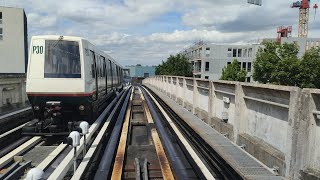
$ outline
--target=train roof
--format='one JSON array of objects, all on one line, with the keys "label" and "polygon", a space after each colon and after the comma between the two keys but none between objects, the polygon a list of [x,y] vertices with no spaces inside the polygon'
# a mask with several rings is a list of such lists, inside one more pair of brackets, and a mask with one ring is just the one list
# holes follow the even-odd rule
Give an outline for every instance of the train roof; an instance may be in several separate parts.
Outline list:
[{"label": "train roof", "polygon": [[[31,40],[36,39],[42,39],[57,40],[62,36],[63,38],[63,40],[70,40],[79,41],[81,40],[86,41],[95,47],[97,47],[93,44],[88,40],[82,37],[74,36],[70,36],[56,35],[39,35],[37,36],[32,36]],[[101,50],[100,50],[97,48],[95,48],[99,51],[103,53],[108,56],[110,60],[111,60],[115,63],[120,67],[123,68],[123,66],[121,65],[114,59],[109,55]]]},{"label": "train roof", "polygon": [[32,39],[57,39],[57,40],[61,37],[63,37],[63,39],[74,40],[88,40],[82,37],[75,36],[71,36],[55,35],[40,35],[38,36],[32,36]]}]

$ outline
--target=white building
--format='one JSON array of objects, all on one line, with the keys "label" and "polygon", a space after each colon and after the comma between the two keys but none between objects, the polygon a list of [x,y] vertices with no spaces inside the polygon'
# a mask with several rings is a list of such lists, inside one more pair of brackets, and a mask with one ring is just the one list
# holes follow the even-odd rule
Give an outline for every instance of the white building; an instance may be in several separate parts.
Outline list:
[{"label": "white building", "polygon": [[13,108],[17,106],[24,106],[27,100],[25,78],[26,68],[28,56],[27,23],[27,19],[25,13],[23,9],[19,8],[4,7],[0,6],[0,107],[6,107],[5,110],[9,107]]},{"label": "white building", "polygon": [[24,74],[26,71],[27,60],[28,55],[27,24],[27,19],[24,10],[20,8],[2,7],[0,5],[0,74]]},{"label": "white building", "polygon": [[312,49],[310,48],[320,46],[320,38],[312,38],[294,37],[282,37],[281,40],[281,44],[288,43],[297,43],[298,47],[299,45],[299,50],[298,57],[300,57],[301,58],[307,50]]},{"label": "white building", "polygon": [[257,51],[262,45],[258,44],[242,45],[225,44],[223,45],[209,44],[207,45],[200,42],[185,50],[181,54],[185,55],[193,65],[193,71],[194,77],[199,78],[214,80],[219,80],[221,76],[223,68],[229,64],[235,59],[239,60],[239,65],[248,72],[246,82],[252,82],[253,62],[255,60]]}]

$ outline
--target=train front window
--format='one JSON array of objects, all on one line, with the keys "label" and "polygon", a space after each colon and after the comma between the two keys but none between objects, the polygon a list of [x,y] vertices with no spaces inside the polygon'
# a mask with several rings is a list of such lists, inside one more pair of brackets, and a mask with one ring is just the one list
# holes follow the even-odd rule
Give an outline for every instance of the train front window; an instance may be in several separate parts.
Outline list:
[{"label": "train front window", "polygon": [[46,40],[45,45],[45,54],[44,77],[47,78],[81,78],[80,54],[79,49],[79,43],[74,41],[52,40]]}]

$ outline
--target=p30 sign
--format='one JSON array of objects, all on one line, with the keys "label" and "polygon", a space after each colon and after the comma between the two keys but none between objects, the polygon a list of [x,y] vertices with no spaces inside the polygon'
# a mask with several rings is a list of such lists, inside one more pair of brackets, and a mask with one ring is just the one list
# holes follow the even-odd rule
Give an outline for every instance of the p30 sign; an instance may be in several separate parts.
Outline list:
[{"label": "p30 sign", "polygon": [[43,54],[43,50],[44,50],[43,46],[33,46],[32,49],[32,54]]}]

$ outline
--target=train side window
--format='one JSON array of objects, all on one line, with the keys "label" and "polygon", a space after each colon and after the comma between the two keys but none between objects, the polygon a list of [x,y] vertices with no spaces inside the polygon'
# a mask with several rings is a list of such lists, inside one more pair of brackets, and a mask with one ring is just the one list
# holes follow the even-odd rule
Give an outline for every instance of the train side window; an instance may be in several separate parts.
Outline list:
[{"label": "train side window", "polygon": [[112,73],[112,64],[110,60],[109,59],[108,68],[108,84],[109,86],[109,83],[111,88],[113,84]]},{"label": "train side window", "polygon": [[97,58],[97,62],[98,62],[97,66],[98,76],[100,80],[101,78],[101,58],[100,60],[99,56],[95,57]]},{"label": "train side window", "polygon": [[114,83],[112,84],[117,85],[117,81],[116,72],[116,68],[115,63],[112,63],[112,66],[113,78]]},{"label": "train side window", "polygon": [[105,57],[101,56],[103,63],[103,76],[105,79],[106,75],[106,64]]},{"label": "train side window", "polygon": [[90,51],[90,60],[92,64],[91,65],[92,78],[95,78],[96,76],[96,66],[95,55],[93,51]]}]

